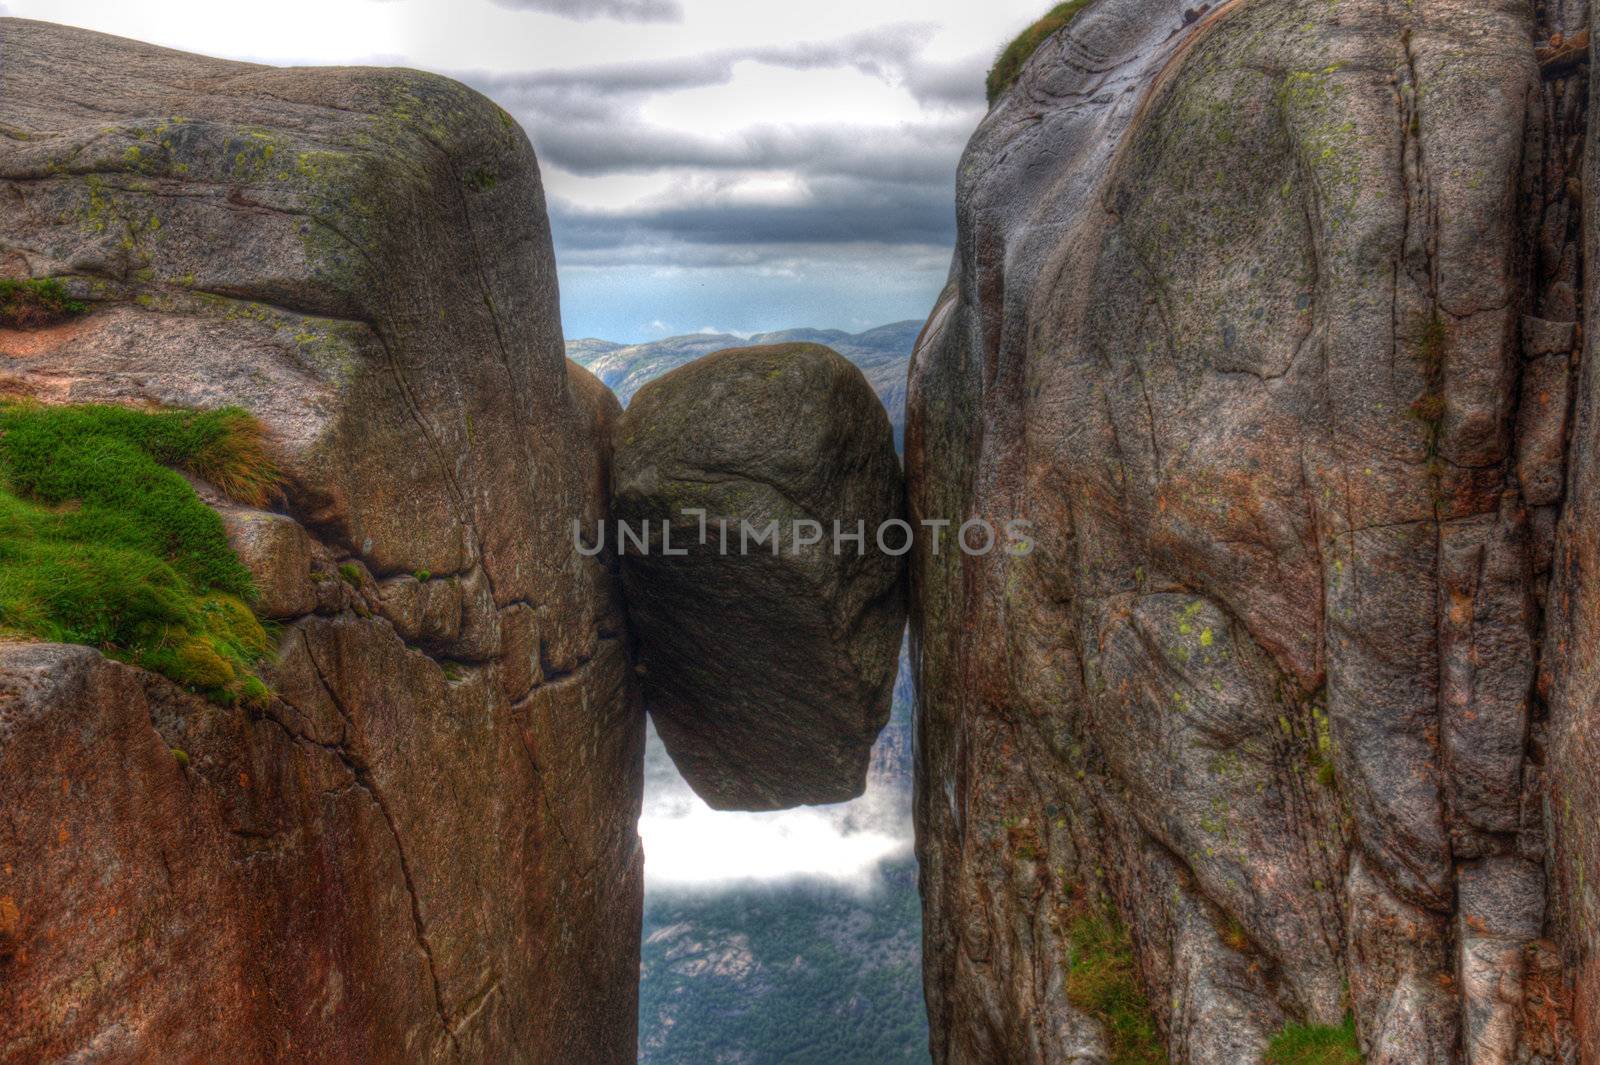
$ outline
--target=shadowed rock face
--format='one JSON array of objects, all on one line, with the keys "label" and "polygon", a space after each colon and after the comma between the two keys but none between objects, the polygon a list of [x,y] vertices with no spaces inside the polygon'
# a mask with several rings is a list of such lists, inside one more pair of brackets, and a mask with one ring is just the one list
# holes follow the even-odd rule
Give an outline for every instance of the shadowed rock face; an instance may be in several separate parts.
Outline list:
[{"label": "shadowed rock face", "polygon": [[[1547,708],[1534,683],[1559,508],[1578,262],[1574,203],[1586,93],[1583,76],[1539,66],[1533,42],[1582,28],[1585,14],[1512,3],[1230,2],[1195,11],[1160,0],[1098,0],[1043,46],[974,136],[959,171],[959,241],[951,277],[913,356],[907,435],[909,502],[913,518],[1030,518],[1039,546],[1026,558],[913,555],[913,623],[919,672],[918,829],[927,907],[926,971],[936,1061],[943,1063],[1103,1061],[1104,1032],[1067,1002],[1063,930],[1084,894],[1116,903],[1175,1063],[1250,1062],[1287,1022],[1337,1023],[1352,1009],[1369,1063],[1417,1065],[1556,1060],[1570,1039],[1557,938],[1574,975],[1593,944],[1594,832],[1552,825],[1574,844],[1567,876],[1589,923],[1553,915],[1545,903]],[[1593,825],[1593,589],[1573,594],[1575,636],[1559,650],[1569,738],[1552,752],[1582,824]],[[1593,521],[1566,522],[1567,583],[1592,581]],[[1591,968],[1578,998],[1597,1001]]]},{"label": "shadowed rock face", "polygon": [[[678,369],[640,389],[617,426],[613,516],[638,534],[650,529],[649,549],[623,544],[623,570],[631,625],[637,637],[647,703],[666,747],[692,787],[715,808],[758,810],[843,801],[862,794],[872,743],[887,719],[904,614],[903,561],[880,550],[875,533],[884,522],[902,516],[901,476],[885,411],[858,369],[827,348],[810,343],[726,350]],[[865,528],[865,552],[852,540],[834,550],[835,522],[845,534]],[[900,551],[904,532],[890,531],[885,544]],[[663,552],[662,523],[670,524],[672,552]],[[753,540],[775,522],[778,530],[761,544]]]},{"label": "shadowed rock face", "polygon": [[531,1062],[634,1060],[641,859],[636,834],[644,731],[607,559],[577,556],[570,527],[606,513],[606,444],[616,401],[563,358],[554,267],[536,161],[517,124],[487,100],[449,80],[408,71],[268,68],[205,59],[72,29],[0,19],[0,273],[62,279],[92,310],[64,326],[0,334],[0,388],[47,401],[248,407],[266,423],[289,477],[279,515],[225,508],[228,530],[283,632],[266,710],[219,709],[84,647],[0,645],[0,1063],[22,1065],[86,1055],[102,1061]]},{"label": "shadowed rock face", "polygon": [[[1546,815],[1553,851],[1552,922],[1562,934],[1567,972],[1575,987],[1575,1011],[1583,1065],[1600,1061],[1600,553],[1600,348],[1595,345],[1600,324],[1600,280],[1592,266],[1600,249],[1600,215],[1590,203],[1583,210],[1581,237],[1574,239],[1563,231],[1565,298],[1578,301],[1583,317],[1579,338],[1564,329],[1554,332],[1545,347],[1558,349],[1531,365],[1565,367],[1563,344],[1579,343],[1572,378],[1572,426],[1569,440],[1549,432],[1540,451],[1567,445],[1566,497],[1556,531],[1556,548],[1548,600],[1548,622],[1537,688],[1549,706]],[[1600,188],[1600,155],[1591,126],[1579,165],[1571,167],[1586,189]],[[1523,386],[1540,405],[1563,407],[1568,403],[1568,374],[1546,375],[1547,386]],[[1593,104],[1592,53],[1590,95],[1580,93],[1581,81],[1570,82],[1568,111]],[[1577,234],[1579,220],[1576,202],[1567,228]]]}]

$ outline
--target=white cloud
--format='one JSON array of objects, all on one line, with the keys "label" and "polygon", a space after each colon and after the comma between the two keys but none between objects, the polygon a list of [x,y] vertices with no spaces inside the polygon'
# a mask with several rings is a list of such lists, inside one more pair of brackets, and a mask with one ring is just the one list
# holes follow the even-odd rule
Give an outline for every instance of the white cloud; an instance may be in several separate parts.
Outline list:
[{"label": "white cloud", "polygon": [[644,842],[646,882],[650,887],[723,885],[739,881],[772,881],[805,877],[861,885],[868,883],[884,859],[908,852],[910,840],[880,832],[846,833],[824,812],[804,809],[773,814],[725,814],[703,807],[676,817],[646,812],[638,826]]},{"label": "white cloud", "polygon": [[683,5],[677,0],[494,0],[508,8],[545,12],[582,21],[601,19],[646,23],[683,21]]},{"label": "white cloud", "polygon": [[678,775],[652,727],[648,739],[645,807],[638,826],[644,844],[647,888],[724,887],[735,882],[819,879],[867,890],[876,883],[877,868],[886,859],[907,853],[911,846],[910,807],[889,796],[870,793],[851,803],[762,813],[716,812],[699,799]]}]

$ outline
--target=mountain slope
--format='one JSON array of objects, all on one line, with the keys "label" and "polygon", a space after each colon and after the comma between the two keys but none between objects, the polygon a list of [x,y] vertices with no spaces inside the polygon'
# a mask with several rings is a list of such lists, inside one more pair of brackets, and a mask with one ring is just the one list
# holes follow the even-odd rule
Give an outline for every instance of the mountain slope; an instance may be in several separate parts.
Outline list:
[{"label": "mountain slope", "polygon": [[690,334],[630,346],[593,338],[566,341],[567,356],[597,376],[627,405],[636,391],[652,379],[712,352],[745,346],[800,342],[821,343],[835,350],[861,369],[889,412],[898,451],[903,449],[906,374],[912,348],[922,323],[904,320],[854,334],[838,330],[800,328],[756,334],[747,338],[725,333]]}]

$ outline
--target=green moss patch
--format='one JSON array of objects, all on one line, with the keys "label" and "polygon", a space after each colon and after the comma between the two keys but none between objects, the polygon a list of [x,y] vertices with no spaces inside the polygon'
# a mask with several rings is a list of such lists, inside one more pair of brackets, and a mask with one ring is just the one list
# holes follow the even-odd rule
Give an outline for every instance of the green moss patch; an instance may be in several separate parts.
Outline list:
[{"label": "green moss patch", "polygon": [[0,327],[13,328],[35,328],[50,325],[87,312],[87,304],[71,297],[57,279],[22,280],[0,279]]},{"label": "green moss patch", "polygon": [[273,642],[248,605],[255,593],[250,576],[229,545],[220,518],[173,467],[185,469],[253,502],[266,497],[277,476],[264,448],[260,427],[245,411],[143,411],[96,405],[53,407],[15,401],[0,404],[0,633],[95,646],[111,657],[157,672],[224,704],[264,698],[268,691],[253,671]]},{"label": "green moss patch", "polygon": [[1265,1065],[1362,1065],[1364,1060],[1358,1045],[1354,1020],[1348,1017],[1342,1026],[1325,1026],[1291,1024],[1272,1039],[1264,1059]]},{"label": "green moss patch", "polygon": [[1030,26],[1002,50],[986,78],[987,101],[992,105],[1014,84],[1026,62],[1044,41],[1071,22],[1093,0],[1069,0],[1058,5],[1042,18]]},{"label": "green moss patch", "polygon": [[1068,921],[1066,936],[1070,954],[1067,993],[1072,1006],[1104,1023],[1107,1032],[1111,1065],[1166,1065],[1168,1060],[1158,1038],[1150,1006],[1138,982],[1131,943],[1126,932],[1113,913],[1087,905]]}]

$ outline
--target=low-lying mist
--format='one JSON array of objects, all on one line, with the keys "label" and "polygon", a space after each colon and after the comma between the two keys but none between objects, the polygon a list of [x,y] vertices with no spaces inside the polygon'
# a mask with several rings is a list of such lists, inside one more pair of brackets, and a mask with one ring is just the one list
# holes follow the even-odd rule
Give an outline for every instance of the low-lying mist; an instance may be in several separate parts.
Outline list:
[{"label": "low-lying mist", "polygon": [[648,728],[644,805],[638,828],[645,848],[646,890],[718,890],[758,882],[814,880],[866,891],[877,885],[880,863],[907,855],[913,843],[909,762],[909,701],[903,674],[897,685],[893,717],[875,745],[865,795],[848,803],[760,813],[715,811],[695,795],[674,766],[652,725]]}]

